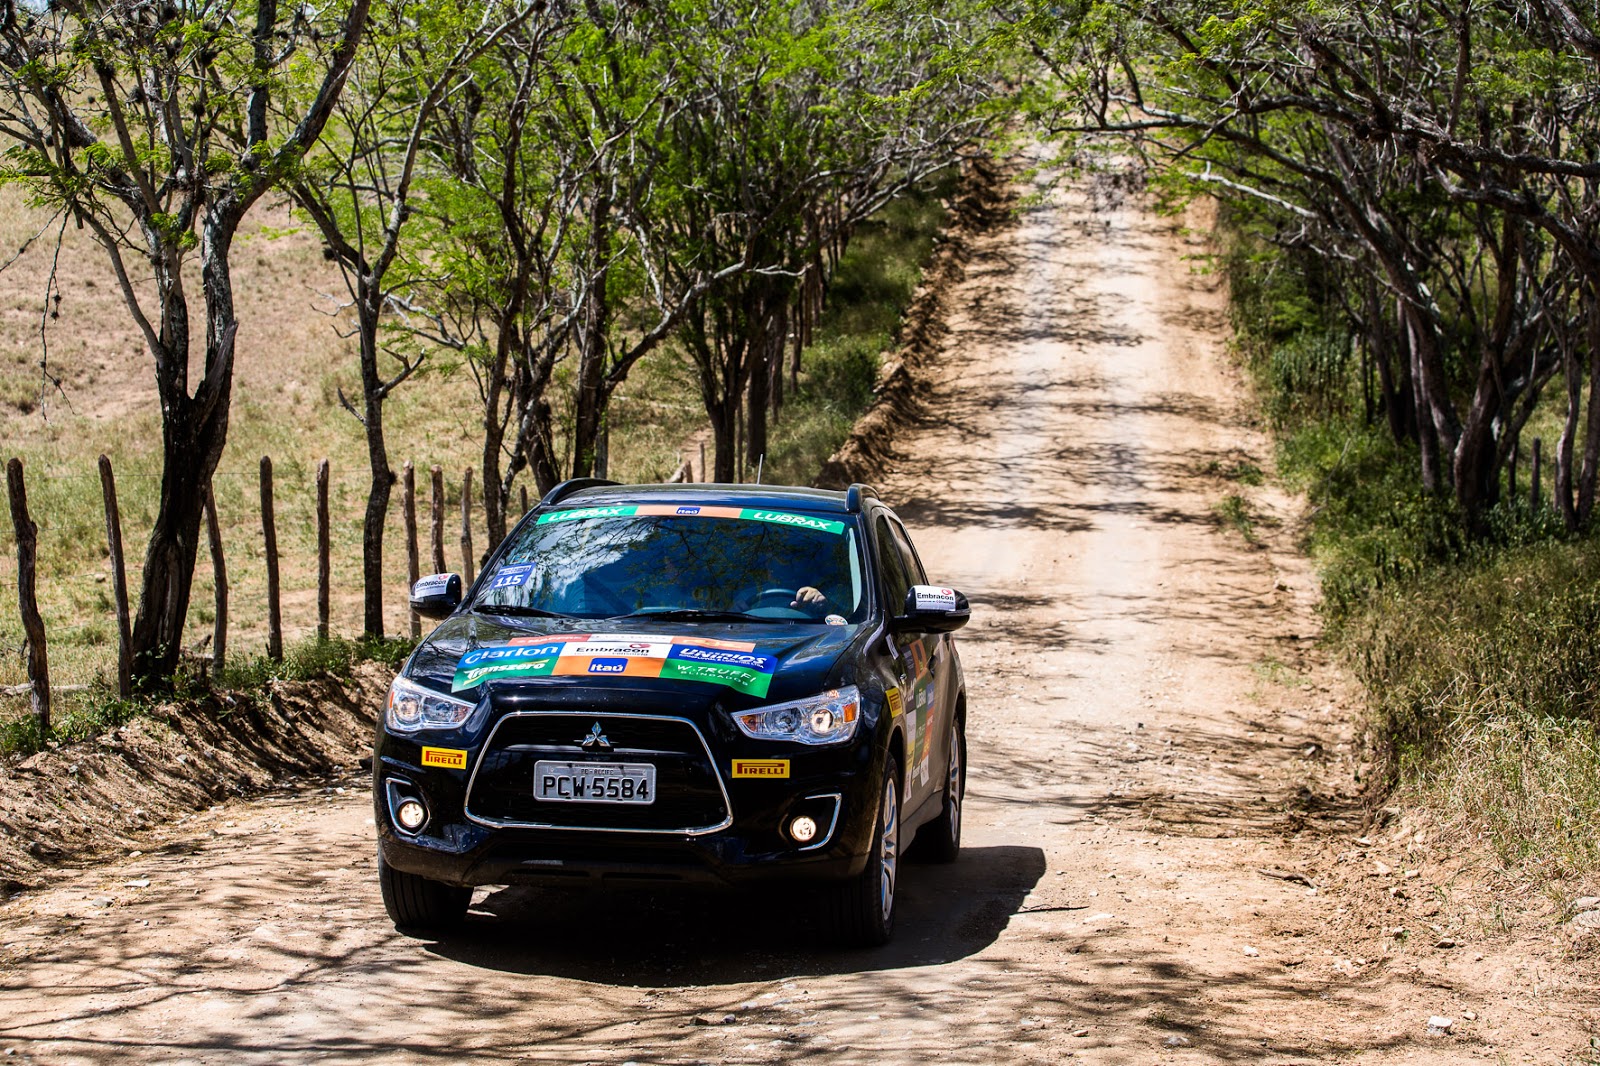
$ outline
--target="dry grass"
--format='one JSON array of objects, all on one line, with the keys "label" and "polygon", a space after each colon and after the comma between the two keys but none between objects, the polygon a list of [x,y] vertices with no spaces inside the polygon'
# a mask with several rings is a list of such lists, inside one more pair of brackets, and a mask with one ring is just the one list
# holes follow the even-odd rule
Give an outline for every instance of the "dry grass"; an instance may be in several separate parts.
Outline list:
[{"label": "dry grass", "polygon": [[1377,735],[1393,753],[1392,773],[1404,796],[1421,800],[1468,833],[1491,844],[1503,864],[1544,881],[1588,876],[1600,871],[1600,732],[1600,543],[1590,540],[1507,549],[1488,557],[1437,569],[1371,597],[1365,608],[1344,622],[1340,639],[1368,691]]}]

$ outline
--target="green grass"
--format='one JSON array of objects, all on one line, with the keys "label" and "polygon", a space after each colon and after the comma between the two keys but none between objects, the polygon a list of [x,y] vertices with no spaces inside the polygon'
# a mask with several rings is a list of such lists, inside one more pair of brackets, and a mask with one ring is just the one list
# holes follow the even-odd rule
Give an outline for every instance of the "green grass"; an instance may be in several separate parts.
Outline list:
[{"label": "green grass", "polygon": [[1367,691],[1374,726],[1390,758],[1389,775],[1404,796],[1423,801],[1491,843],[1504,864],[1546,877],[1580,876],[1600,869],[1600,733],[1600,541],[1519,545],[1431,570],[1377,592],[1344,619],[1339,642]]},{"label": "green grass", "polygon": [[[1542,436],[1548,457],[1561,430],[1562,405],[1556,389],[1548,389],[1524,432],[1517,494],[1503,478],[1503,498],[1486,515],[1484,536],[1470,537],[1449,498],[1422,489],[1415,446],[1395,444],[1381,417],[1364,425],[1358,361],[1324,309],[1337,303],[1315,271],[1236,233],[1223,238],[1238,350],[1277,442],[1276,468],[1288,487],[1304,493],[1310,506],[1303,541],[1320,573],[1327,637],[1365,689],[1368,738],[1381,766],[1376,792],[1425,811],[1455,830],[1458,843],[1483,842],[1509,871],[1533,883],[1594,878],[1600,868],[1600,596],[1600,537],[1569,537],[1547,497],[1554,473],[1544,470],[1545,501],[1528,500],[1530,442]],[[1219,519],[1238,528],[1250,518],[1242,497],[1229,496],[1217,508]]]},{"label": "green grass", "polygon": [[1248,501],[1238,494],[1229,494],[1213,505],[1213,512],[1224,527],[1229,528],[1240,534],[1247,543],[1254,544],[1258,543],[1251,511]]},{"label": "green grass", "polygon": [[48,736],[31,715],[16,715],[0,720],[0,756],[26,756],[53,744],[88,740],[175,701],[192,702],[218,691],[257,697],[273,682],[300,681],[329,676],[346,676],[358,661],[380,661],[397,668],[414,645],[408,638],[381,640],[332,638],[323,642],[314,637],[289,644],[281,661],[272,661],[262,654],[232,660],[219,678],[199,678],[187,673],[176,678],[172,692],[121,699],[105,682],[92,683],[86,691],[57,695],[52,702],[52,721]]}]

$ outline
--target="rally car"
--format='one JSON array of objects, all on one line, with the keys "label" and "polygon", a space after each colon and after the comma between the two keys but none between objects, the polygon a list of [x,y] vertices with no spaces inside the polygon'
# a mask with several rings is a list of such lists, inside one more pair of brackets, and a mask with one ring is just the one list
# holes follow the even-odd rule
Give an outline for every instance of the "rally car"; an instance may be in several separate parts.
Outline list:
[{"label": "rally car", "polygon": [[373,765],[381,892],[389,916],[402,931],[437,932],[464,920],[473,885],[798,882],[836,936],[855,945],[880,945],[891,937],[899,864],[907,844],[933,861],[954,861],[959,853],[965,770],[966,689],[952,634],[969,620],[963,594],[931,583],[901,522],[866,485],[839,491],[748,485],[621,485],[582,478],[557,486],[515,527],[468,590],[456,574],[432,575],[413,586],[412,607],[443,622],[419,645],[393,682],[377,732]]}]

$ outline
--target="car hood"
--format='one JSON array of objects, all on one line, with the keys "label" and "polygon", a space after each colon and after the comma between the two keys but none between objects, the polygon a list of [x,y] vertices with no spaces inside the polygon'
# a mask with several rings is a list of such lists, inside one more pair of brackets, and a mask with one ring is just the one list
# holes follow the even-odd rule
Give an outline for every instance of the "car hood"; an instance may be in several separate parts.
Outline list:
[{"label": "car hood", "polygon": [[855,681],[851,648],[870,638],[869,627],[782,623],[672,623],[640,619],[516,619],[465,612],[447,618],[416,650],[403,671],[408,678],[473,702],[487,693],[498,702],[520,702],[529,697],[563,704],[582,701],[591,693],[596,703],[608,703],[630,692],[668,698],[682,705],[716,705],[731,710],[800,698]]}]

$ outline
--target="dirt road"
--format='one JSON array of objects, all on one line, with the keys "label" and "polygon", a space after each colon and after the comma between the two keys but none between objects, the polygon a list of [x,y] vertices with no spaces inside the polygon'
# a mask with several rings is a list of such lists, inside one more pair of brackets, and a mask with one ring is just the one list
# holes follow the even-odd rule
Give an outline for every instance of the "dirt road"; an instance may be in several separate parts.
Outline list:
[{"label": "dirt road", "polygon": [[[1414,931],[1410,939],[1371,927],[1377,906],[1354,888],[1327,889],[1322,868],[1368,861],[1357,811],[1332,794],[1349,722],[1308,654],[1314,582],[1271,521],[1288,516],[1290,502],[1224,478],[1242,462],[1265,463],[1266,442],[1246,424],[1221,349],[1220,298],[1184,256],[1198,249],[1152,217],[1102,197],[1054,191],[981,246],[958,293],[943,371],[882,490],[911,525],[934,578],[967,590],[976,608],[960,643],[970,685],[972,767],[965,856],[955,867],[906,870],[897,942],[882,952],[840,953],[811,945],[793,911],[701,899],[555,898],[511,890],[480,894],[468,932],[437,944],[397,936],[382,915],[372,868],[372,826],[362,783],[218,808],[182,827],[177,845],[86,872],[0,908],[0,1051],[39,1063],[533,1062],[1248,1063],[1360,1062],[1575,1061],[1579,1022],[1518,985],[1514,961],[1472,947],[1435,948],[1449,914],[1426,914],[1422,877],[1372,886]],[[1259,544],[1215,520],[1215,505],[1230,493],[1250,497]],[[1430,1014],[1452,1018],[1453,1034],[1428,1034]]]}]

